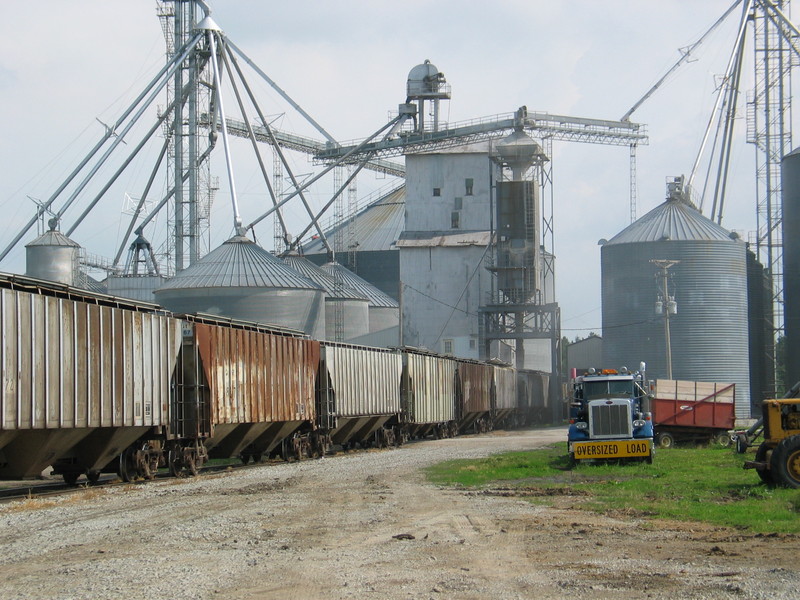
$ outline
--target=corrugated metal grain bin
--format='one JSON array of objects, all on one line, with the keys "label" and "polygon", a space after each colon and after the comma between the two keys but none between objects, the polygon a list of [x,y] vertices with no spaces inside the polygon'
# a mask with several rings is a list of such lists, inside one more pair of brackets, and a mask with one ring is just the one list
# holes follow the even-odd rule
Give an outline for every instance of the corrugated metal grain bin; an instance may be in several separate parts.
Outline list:
[{"label": "corrugated metal grain bin", "polygon": [[400,413],[400,384],[402,372],[402,357],[400,351],[326,343],[321,347],[321,363],[322,373],[327,372],[329,382],[320,384],[321,399],[333,400],[320,402],[321,420],[324,425],[331,428],[333,442],[339,444],[351,441],[364,441],[390,418]]},{"label": "corrugated metal grain bin", "polygon": [[319,358],[319,342],[301,337],[269,332],[263,329],[227,327],[203,323],[195,323],[195,334],[205,376],[210,389],[211,405],[212,437],[207,444],[212,456],[236,456],[251,443],[273,445],[281,439],[258,440],[265,434],[283,437],[289,435],[304,422],[315,419],[314,394]]},{"label": "corrugated metal grain bin", "polygon": [[449,422],[455,420],[455,382],[456,360],[406,350],[403,354],[404,360],[403,387],[404,419],[408,424],[433,424]]},{"label": "corrugated metal grain bin", "polygon": [[0,394],[0,442],[7,466],[0,468],[1,476],[33,476],[67,452],[93,431],[102,429],[103,444],[110,446],[106,455],[96,460],[110,459],[126,440],[133,441],[148,427],[168,424],[170,382],[181,341],[181,321],[164,315],[98,304],[94,298],[60,297],[4,288],[0,294],[0,324],[3,339],[1,364],[3,384]]}]

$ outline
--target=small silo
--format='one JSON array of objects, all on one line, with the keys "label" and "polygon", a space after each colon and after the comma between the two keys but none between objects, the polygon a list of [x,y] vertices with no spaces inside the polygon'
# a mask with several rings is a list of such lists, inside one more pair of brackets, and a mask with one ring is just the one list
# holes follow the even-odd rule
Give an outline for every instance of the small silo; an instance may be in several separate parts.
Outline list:
[{"label": "small silo", "polygon": [[663,285],[663,271],[653,261],[669,261],[673,264],[668,270],[668,295],[674,299],[676,311],[668,316],[673,379],[736,383],[736,418],[750,418],[750,379],[749,374],[746,246],[739,238],[702,215],[685,196],[682,187],[682,177],[670,183],[670,194],[667,200],[608,241],[601,242],[603,350],[604,364],[609,366],[636,365],[645,360],[650,378],[666,378],[668,373],[664,309],[671,298],[662,298],[662,314],[657,314],[656,304]]},{"label": "small silo", "polygon": [[367,297],[342,284],[338,285],[335,279],[321,268],[305,258],[296,254],[291,254],[283,258],[284,263],[325,290],[325,339],[335,341],[348,341],[369,333],[369,301]]},{"label": "small silo", "polygon": [[365,296],[369,302],[369,333],[375,333],[399,326],[399,303],[383,292],[337,262],[331,261],[320,267],[332,277],[341,277],[344,287],[351,288],[360,295]]},{"label": "small silo", "polygon": [[298,329],[320,339],[324,334],[323,305],[324,291],[316,284],[304,277],[244,236],[237,235],[173,277],[154,293],[157,302],[171,311],[181,313],[204,313]]},{"label": "small silo", "polygon": [[49,230],[31,242],[26,245],[26,276],[57,282],[72,286],[77,286],[79,282],[79,258],[80,246],[57,230],[57,219],[51,219],[49,223]]}]

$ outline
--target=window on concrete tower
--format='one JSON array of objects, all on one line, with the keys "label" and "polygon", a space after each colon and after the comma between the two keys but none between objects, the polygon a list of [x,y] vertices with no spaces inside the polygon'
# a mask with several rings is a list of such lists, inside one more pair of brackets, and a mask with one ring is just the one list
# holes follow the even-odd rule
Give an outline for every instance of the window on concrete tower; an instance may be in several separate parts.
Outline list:
[{"label": "window on concrete tower", "polygon": [[451,227],[452,229],[456,229],[460,228],[460,212],[458,211],[455,211],[451,212]]},{"label": "window on concrete tower", "polygon": [[441,189],[439,188],[433,188],[433,195],[434,197],[438,197],[441,196]]},{"label": "window on concrete tower", "polygon": [[462,197],[455,197],[454,200],[454,210],[460,210],[462,209],[463,201]]},{"label": "window on concrete tower", "polygon": [[444,340],[443,341],[443,353],[446,354],[453,354],[453,340],[451,339],[446,339]]},{"label": "window on concrete tower", "polygon": [[473,178],[469,178],[465,180],[465,195],[470,196],[474,195],[473,194]]}]

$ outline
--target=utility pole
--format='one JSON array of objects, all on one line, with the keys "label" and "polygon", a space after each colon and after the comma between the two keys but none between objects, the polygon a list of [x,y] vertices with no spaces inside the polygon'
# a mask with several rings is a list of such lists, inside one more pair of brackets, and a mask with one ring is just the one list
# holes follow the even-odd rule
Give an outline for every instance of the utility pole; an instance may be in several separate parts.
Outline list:
[{"label": "utility pole", "polygon": [[663,315],[664,319],[665,346],[666,352],[667,374],[668,379],[673,379],[670,331],[669,319],[671,314],[677,314],[677,304],[674,299],[674,296],[669,296],[668,281],[668,270],[681,261],[665,259],[663,260],[653,259],[649,261],[659,267],[659,271],[655,274],[659,281],[659,291],[656,303],[656,314]]}]

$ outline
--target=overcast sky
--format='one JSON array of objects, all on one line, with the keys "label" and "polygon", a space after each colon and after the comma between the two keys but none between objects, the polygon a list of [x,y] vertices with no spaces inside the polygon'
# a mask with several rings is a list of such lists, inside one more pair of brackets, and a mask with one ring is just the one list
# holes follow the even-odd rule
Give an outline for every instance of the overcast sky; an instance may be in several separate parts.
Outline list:
[{"label": "overcast sky", "polygon": [[[525,104],[530,111],[618,120],[680,56],[678,49],[692,44],[732,4],[732,0],[575,0],[471,2],[407,0],[403,3],[343,0],[336,2],[267,2],[252,0],[212,0],[213,17],[229,37],[339,141],[372,135],[404,99],[408,70],[428,58],[443,72],[452,88],[452,101],[444,104],[443,118],[452,122],[510,112]],[[99,121],[113,122],[164,62],[164,41],[154,1],[42,0],[4,3],[0,29],[0,113],[2,117],[0,197],[3,217],[0,240],[3,249],[35,211],[31,197],[46,200],[103,132]],[[553,154],[558,298],[564,332],[570,338],[601,329],[599,239],[612,237],[630,223],[628,148],[557,142]],[[713,106],[716,77],[725,69],[739,15],[738,9],[723,27],[695,52],[696,59],[681,68],[631,119],[647,125],[651,144],[638,149],[638,217],[664,201],[666,177],[690,172]],[[747,236],[755,227],[755,149],[744,141],[744,98],[732,166],[737,179],[726,202],[724,226]],[[112,256],[127,221],[122,218],[123,194],[120,190],[104,212],[88,220],[71,236],[91,253]],[[213,248],[231,234],[229,196],[223,186],[214,204]],[[24,272],[24,243],[36,237],[35,229],[0,266],[1,271]],[[244,202],[256,178],[246,165],[235,174]],[[277,124],[284,130],[310,133],[300,119],[287,113]],[[288,110],[261,84],[266,109],[273,115]],[[358,183],[365,193],[387,182],[367,173]],[[143,164],[126,177],[131,189],[150,172]],[[752,80],[752,64],[747,65],[746,78]],[[295,158],[301,172],[306,158]],[[260,236],[269,239],[271,225]]]}]

